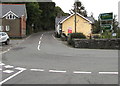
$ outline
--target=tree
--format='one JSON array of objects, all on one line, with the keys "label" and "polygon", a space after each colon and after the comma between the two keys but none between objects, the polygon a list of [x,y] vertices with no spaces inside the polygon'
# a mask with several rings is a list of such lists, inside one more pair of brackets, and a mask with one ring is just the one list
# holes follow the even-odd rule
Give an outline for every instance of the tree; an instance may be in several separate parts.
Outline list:
[{"label": "tree", "polygon": [[55,9],[55,15],[58,16],[68,16],[69,14],[68,13],[64,13],[62,9],[58,6],[56,6]]},{"label": "tree", "polygon": [[[32,2],[30,3],[26,3],[27,15],[28,19],[27,17],[27,30],[28,34],[33,32],[35,30],[39,28],[37,27],[40,26],[40,23],[37,23],[41,21],[39,21],[41,16],[42,10],[39,9],[39,4],[36,2]],[[32,24],[33,26],[34,24],[34,29],[33,28]],[[32,29],[33,29],[33,30],[32,31]]]},{"label": "tree", "polygon": [[100,25],[100,20],[97,21],[96,19],[95,22],[93,26],[92,31],[93,34],[97,34],[100,33],[101,30]]},{"label": "tree", "polygon": [[85,8],[82,3],[78,0],[74,3],[74,8],[70,10],[70,13],[75,13],[75,7],[76,5],[76,9],[77,13],[78,13],[84,16],[85,17],[87,17],[87,10],[86,12]]},{"label": "tree", "polygon": [[117,32],[118,26],[119,24],[116,18],[117,16],[118,15],[114,15],[113,22],[113,31],[116,32]]},{"label": "tree", "polygon": [[41,19],[42,23],[41,21],[41,26],[43,30],[47,30],[54,29],[55,23],[55,3],[51,2],[41,2],[40,4],[39,2],[40,10],[42,10]]}]

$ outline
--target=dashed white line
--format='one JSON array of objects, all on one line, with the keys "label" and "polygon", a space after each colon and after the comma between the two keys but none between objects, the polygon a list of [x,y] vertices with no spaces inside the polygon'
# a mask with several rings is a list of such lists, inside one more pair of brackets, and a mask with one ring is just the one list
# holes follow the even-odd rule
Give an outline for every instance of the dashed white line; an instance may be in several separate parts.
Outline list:
[{"label": "dashed white line", "polygon": [[43,34],[40,36],[43,37]]},{"label": "dashed white line", "polygon": [[17,68],[19,71],[20,69],[20,71],[7,78],[0,82],[0,85],[6,82],[19,74],[26,70],[25,68]]},{"label": "dashed white line", "polygon": [[40,41],[42,38],[43,37],[40,37]]},{"label": "dashed white line", "polygon": [[12,49],[10,47],[9,49],[5,51],[0,53],[1,54],[3,54],[8,52]]},{"label": "dashed white line", "polygon": [[4,63],[0,63],[0,66],[6,65]]},{"label": "dashed white line", "polygon": [[43,69],[29,69],[32,71],[39,71],[43,72],[45,70]]},{"label": "dashed white line", "polygon": [[91,74],[93,72],[89,72],[79,71],[73,71],[73,73],[78,74]]},{"label": "dashed white line", "polygon": [[38,50],[40,50],[40,45],[38,45]]},{"label": "dashed white line", "polygon": [[66,73],[68,71],[56,70],[49,70],[49,72],[61,73]]},{"label": "dashed white line", "polygon": [[[41,42],[41,41],[39,41],[37,49],[40,50]],[[40,40],[42,39],[43,35],[43,33],[40,38]]]},{"label": "dashed white line", "polygon": [[41,41],[39,41],[39,46],[41,43]]},{"label": "dashed white line", "polygon": [[11,70],[6,70],[2,72],[7,73],[9,74],[15,72]]},{"label": "dashed white line", "polygon": [[7,65],[3,67],[7,68],[13,68],[15,66]]},{"label": "dashed white line", "polygon": [[56,39],[53,35],[52,33],[52,37],[56,40]]},{"label": "dashed white line", "polygon": [[117,75],[119,73],[117,72],[99,72],[99,74],[113,74]]},{"label": "dashed white line", "polygon": [[26,70],[26,68],[17,67],[14,69],[21,70]]}]

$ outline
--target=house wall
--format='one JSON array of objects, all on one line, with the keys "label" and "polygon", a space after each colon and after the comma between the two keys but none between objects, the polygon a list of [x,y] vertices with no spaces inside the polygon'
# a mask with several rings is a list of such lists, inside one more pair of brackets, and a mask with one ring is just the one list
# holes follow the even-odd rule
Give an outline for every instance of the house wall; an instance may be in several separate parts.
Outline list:
[{"label": "house wall", "polygon": [[[91,23],[90,25],[88,21],[77,15],[76,18],[76,23],[77,21],[76,26],[76,32],[81,32],[82,33],[86,36],[90,36],[91,31],[92,27]],[[68,28],[72,28],[72,33],[74,33],[75,31],[75,26],[74,19],[75,21],[75,16],[73,16],[71,17],[65,21],[63,22],[62,27],[62,32],[66,34],[67,36],[68,34]]]},{"label": "house wall", "polygon": [[[23,16],[24,17],[13,19],[14,20],[10,19],[5,19],[7,18],[0,19],[1,22],[2,20],[2,25],[4,28],[4,30],[2,31],[9,33],[7,34],[11,37],[25,37],[26,35],[26,18]],[[8,31],[5,30],[7,25],[8,27],[9,25],[10,30]],[[0,24],[0,26],[1,26],[1,25]]]},{"label": "house wall", "polygon": [[[2,26],[4,27],[4,31],[7,32],[10,37],[20,37],[21,36],[20,33],[20,19],[18,19],[18,18],[13,20],[9,19],[7,19],[3,18],[2,21]],[[5,31],[5,27],[8,26],[9,26],[10,30],[9,31]]]},{"label": "house wall", "polygon": [[21,37],[25,37],[26,35],[26,17],[24,16],[22,16],[20,20],[21,33]]}]

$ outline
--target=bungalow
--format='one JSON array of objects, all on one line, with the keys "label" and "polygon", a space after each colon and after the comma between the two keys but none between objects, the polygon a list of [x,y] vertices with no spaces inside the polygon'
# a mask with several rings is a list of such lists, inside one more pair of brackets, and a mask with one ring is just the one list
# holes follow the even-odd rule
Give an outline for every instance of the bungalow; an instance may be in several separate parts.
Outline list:
[{"label": "bungalow", "polygon": [[25,4],[0,4],[1,9],[2,7],[2,12],[0,12],[0,21],[2,21],[2,23],[0,25],[0,31],[2,31],[7,32],[10,37],[12,37],[17,38],[15,37],[20,38],[27,36],[26,35],[26,25],[27,15],[26,8]]},{"label": "bungalow", "polygon": [[[91,35],[92,31],[92,27],[94,23],[94,18],[92,17],[85,17],[78,13],[77,12],[76,19],[76,31],[77,33],[81,32],[82,33],[87,37],[89,37]],[[61,32],[67,36],[69,33],[74,33],[75,31],[75,14],[71,14],[71,15],[65,18],[60,20],[57,25],[57,22],[56,25],[56,29],[60,24],[61,28]],[[58,19],[57,17],[56,20]]]}]

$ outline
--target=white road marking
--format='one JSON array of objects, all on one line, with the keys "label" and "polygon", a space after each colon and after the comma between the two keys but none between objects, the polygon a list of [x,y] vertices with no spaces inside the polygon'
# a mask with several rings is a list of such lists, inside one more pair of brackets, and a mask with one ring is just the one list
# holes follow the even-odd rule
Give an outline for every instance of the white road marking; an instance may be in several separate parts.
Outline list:
[{"label": "white road marking", "polygon": [[0,72],[2,70],[0,67]]},{"label": "white road marking", "polygon": [[77,71],[73,71],[73,73],[78,74],[91,74],[93,72],[89,72]]},{"label": "white road marking", "polygon": [[11,70],[6,70],[2,72],[7,73],[9,74],[15,72]]},{"label": "white road marking", "polygon": [[[41,41],[39,41],[37,49],[40,50],[41,42]],[[43,35],[43,33],[40,38],[40,40],[42,39]]]},{"label": "white road marking", "polygon": [[26,38],[24,39],[26,40],[30,38],[31,36],[31,35]]},{"label": "white road marking", "polygon": [[45,70],[43,69],[29,69],[32,71],[39,71],[43,72]]},{"label": "white road marking", "polygon": [[39,41],[39,46],[41,43],[41,41]]},{"label": "white road marking", "polygon": [[40,37],[40,41],[42,38],[43,37]]},{"label": "white road marking", "polygon": [[[6,82],[19,74],[26,70],[25,68],[18,68],[20,71],[16,73],[9,77],[0,82],[0,85]],[[22,70],[20,70],[20,69],[21,69]]]},{"label": "white road marking", "polygon": [[38,45],[38,50],[40,50],[40,45]]},{"label": "white road marking", "polygon": [[4,63],[0,63],[0,66],[6,65]]},{"label": "white road marking", "polygon": [[52,33],[52,37],[56,40],[56,39],[53,35]]},{"label": "white road marking", "polygon": [[99,72],[99,74],[118,74],[118,72]]},{"label": "white road marking", "polygon": [[10,51],[12,47],[11,47],[5,51],[1,52],[0,54],[2,54],[6,53]]},{"label": "white road marking", "polygon": [[7,68],[13,68],[15,66],[7,65],[3,67]]},{"label": "white road marking", "polygon": [[26,70],[26,68],[17,67],[14,69],[21,70]]},{"label": "white road marking", "polygon": [[61,73],[66,73],[68,71],[56,70],[49,70],[49,72]]},{"label": "white road marking", "polygon": [[43,37],[43,34],[40,36]]}]

